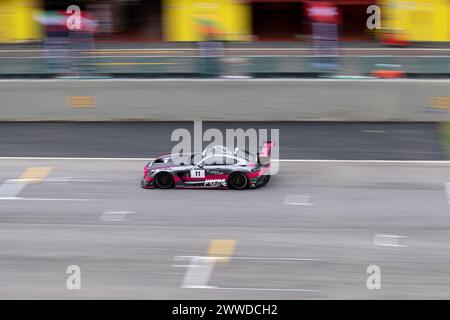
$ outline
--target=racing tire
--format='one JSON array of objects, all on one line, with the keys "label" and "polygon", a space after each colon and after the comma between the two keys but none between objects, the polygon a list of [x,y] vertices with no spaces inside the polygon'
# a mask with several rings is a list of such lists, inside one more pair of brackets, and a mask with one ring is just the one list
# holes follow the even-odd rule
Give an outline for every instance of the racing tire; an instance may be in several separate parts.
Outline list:
[{"label": "racing tire", "polygon": [[228,186],[232,189],[238,190],[242,190],[246,188],[248,184],[248,179],[243,173],[237,172],[233,172],[228,179]]},{"label": "racing tire", "polygon": [[262,186],[266,185],[269,181],[270,179],[270,175],[266,175],[265,177],[264,175],[264,179],[262,185]]},{"label": "racing tire", "polygon": [[159,188],[160,189],[169,189],[174,187],[174,181],[172,175],[166,172],[162,172],[164,173],[159,173],[155,178],[155,186]]}]

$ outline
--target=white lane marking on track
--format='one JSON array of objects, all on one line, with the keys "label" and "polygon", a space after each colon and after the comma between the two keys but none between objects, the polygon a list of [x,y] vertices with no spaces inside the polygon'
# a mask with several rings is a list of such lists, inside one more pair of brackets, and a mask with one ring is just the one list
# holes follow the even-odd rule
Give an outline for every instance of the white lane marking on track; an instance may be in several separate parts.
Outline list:
[{"label": "white lane marking on track", "polygon": [[407,236],[392,235],[382,234],[376,234],[375,233],[373,243],[374,241],[374,245],[382,246],[395,247],[407,247],[407,245],[405,245],[399,244],[399,239],[403,238],[407,238]]},{"label": "white lane marking on track", "polygon": [[51,178],[40,180],[42,179],[22,179],[18,178],[20,179],[8,179],[8,181],[15,182],[24,182],[41,181],[45,183],[46,182],[59,182],[63,183],[72,182],[109,182],[114,180],[96,179],[86,179],[66,178]]},{"label": "white lane marking on track", "polygon": [[[216,262],[220,261],[220,257],[190,256],[184,255],[186,256],[177,256],[173,259],[177,261],[189,259],[190,264],[186,265],[178,264],[173,264],[172,267],[183,267],[187,268],[181,287],[181,288],[198,289],[246,290],[263,291],[294,291],[315,292],[321,290],[278,288],[238,288],[209,286],[208,283],[215,266]],[[274,257],[246,257],[238,256],[236,257],[229,257],[230,260],[265,260],[288,261],[325,261],[321,259],[305,258],[296,258]]]},{"label": "white lane marking on track", "polygon": [[[377,163],[406,164],[439,164],[450,165],[450,160],[429,160],[431,161],[423,160],[335,160],[313,159],[272,159],[272,161],[277,162],[285,162],[320,163],[362,163],[373,164]],[[89,161],[152,161],[156,158],[102,158],[68,157],[0,157],[0,160],[66,160]]]},{"label": "white lane marking on track", "polygon": [[207,287],[207,283],[208,283],[215,265],[217,259],[210,257],[195,256],[190,258],[190,263],[185,274],[181,287],[184,288],[192,288]]},{"label": "white lane marking on track", "polygon": [[194,265],[187,265],[177,264],[173,264],[172,267],[183,268],[189,268],[200,267],[202,266]]},{"label": "white lane marking on track", "polygon": [[450,205],[450,183],[445,183],[445,185],[447,197],[448,204]]},{"label": "white lane marking on track", "polygon": [[11,199],[15,198],[30,182],[39,183],[53,170],[53,167],[29,167],[22,173],[19,179],[10,179],[5,181],[0,187],[0,198],[4,198]]},{"label": "white lane marking on track", "polygon": [[103,221],[125,221],[126,219],[128,214],[133,214],[137,212],[129,211],[106,211],[101,215],[100,220]]},{"label": "white lane marking on track", "polygon": [[[323,259],[309,258],[299,258],[279,257],[253,257],[237,256],[233,256],[228,258],[231,260],[265,260],[286,261],[327,261]],[[188,255],[184,256],[178,256],[175,258],[179,259],[183,259],[195,257],[196,256],[191,256]]]},{"label": "white lane marking on track", "polygon": [[240,287],[224,287],[208,286],[200,287],[202,286],[198,287],[192,287],[190,288],[203,289],[226,290],[236,290],[257,291],[275,291],[296,292],[321,292],[321,290],[307,289],[300,289],[280,288],[260,288]]},{"label": "white lane marking on track", "polygon": [[[15,181],[18,179],[9,179],[11,180],[7,180],[1,185],[0,186],[0,198],[13,198],[23,190],[27,185],[29,181],[30,180],[24,179],[20,179],[23,181]],[[28,180],[26,181],[23,180]]]},{"label": "white lane marking on track", "polygon": [[67,198],[31,198],[13,197],[0,197],[0,200],[11,200],[30,201],[97,201],[101,199],[87,199]]},{"label": "white lane marking on track", "polygon": [[45,182],[47,181],[50,182],[74,182],[109,182],[114,180],[108,179],[86,179],[75,177],[54,177],[52,178],[47,178],[42,181]]},{"label": "white lane marking on track", "polygon": [[315,204],[310,203],[311,197],[312,196],[304,195],[287,195],[284,199],[284,204],[289,205],[295,205],[308,206],[312,206]]}]

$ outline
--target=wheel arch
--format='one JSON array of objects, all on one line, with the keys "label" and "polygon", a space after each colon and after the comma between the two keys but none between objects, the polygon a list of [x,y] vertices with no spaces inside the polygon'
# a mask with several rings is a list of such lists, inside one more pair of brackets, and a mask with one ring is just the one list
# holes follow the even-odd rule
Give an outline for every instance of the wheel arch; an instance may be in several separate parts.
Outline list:
[{"label": "wheel arch", "polygon": [[165,170],[162,170],[155,173],[153,179],[155,183],[156,188],[157,186],[157,180],[158,176],[162,175],[163,174],[167,174],[171,176],[172,180],[172,188],[176,186],[176,176],[173,172]]},{"label": "wheel arch", "polygon": [[240,170],[236,170],[229,173],[227,180],[227,185],[228,189],[232,189],[234,188],[230,188],[230,178],[235,174],[241,174],[245,177],[246,181],[246,183],[244,187],[241,189],[245,189],[248,188],[250,180],[247,176],[247,173],[244,171]]}]

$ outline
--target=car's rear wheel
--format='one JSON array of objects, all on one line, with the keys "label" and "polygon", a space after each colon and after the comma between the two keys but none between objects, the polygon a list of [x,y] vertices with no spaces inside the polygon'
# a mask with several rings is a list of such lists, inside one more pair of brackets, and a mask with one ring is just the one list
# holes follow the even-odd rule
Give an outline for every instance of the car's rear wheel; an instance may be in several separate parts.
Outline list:
[{"label": "car's rear wheel", "polygon": [[164,172],[163,173],[159,173],[155,178],[155,186],[161,189],[169,189],[173,187],[174,187],[174,181],[172,175],[168,173]]},{"label": "car's rear wheel", "polygon": [[228,184],[231,189],[240,190],[244,189],[247,187],[248,181],[247,177],[242,173],[238,172],[234,172],[236,173],[232,173],[228,179]]},{"label": "car's rear wheel", "polygon": [[265,177],[264,175],[264,179],[262,185],[264,185],[268,183],[270,179],[270,175],[266,175]]}]

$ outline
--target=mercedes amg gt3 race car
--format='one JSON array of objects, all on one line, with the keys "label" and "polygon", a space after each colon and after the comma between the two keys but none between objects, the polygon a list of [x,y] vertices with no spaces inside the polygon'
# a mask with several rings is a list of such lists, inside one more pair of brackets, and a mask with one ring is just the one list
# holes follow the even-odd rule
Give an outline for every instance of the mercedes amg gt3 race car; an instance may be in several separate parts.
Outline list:
[{"label": "mercedes amg gt3 race car", "polygon": [[[189,188],[196,189],[200,188],[217,189],[231,189],[242,190],[248,188],[255,188],[267,184],[270,178],[270,160],[273,143],[271,141],[264,143],[260,153],[253,155],[246,151],[241,151],[237,148],[232,152],[222,146],[215,146],[204,150],[201,154],[193,153],[187,155],[183,155],[182,160],[174,161],[174,155],[164,155],[146,164],[144,168],[144,175],[141,181],[141,187],[149,189],[157,188],[161,189],[180,188]],[[202,159],[197,162],[193,159]]]}]

